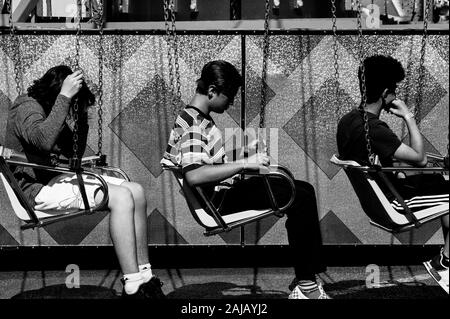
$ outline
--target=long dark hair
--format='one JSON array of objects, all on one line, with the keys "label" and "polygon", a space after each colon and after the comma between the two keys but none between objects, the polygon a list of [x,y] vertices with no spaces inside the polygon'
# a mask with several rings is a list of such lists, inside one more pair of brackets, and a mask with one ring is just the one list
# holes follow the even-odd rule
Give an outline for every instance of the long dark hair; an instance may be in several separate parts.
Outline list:
[{"label": "long dark hair", "polygon": [[[34,83],[27,90],[28,96],[33,97],[43,108],[47,115],[51,112],[52,108],[61,89],[64,81],[67,76],[73,73],[70,67],[64,65],[60,65],[51,68],[39,79],[34,81]],[[72,98],[72,105],[77,98],[80,112],[87,112],[88,107],[93,105],[95,102],[95,95],[90,90],[83,80],[82,86],[78,93]]]}]

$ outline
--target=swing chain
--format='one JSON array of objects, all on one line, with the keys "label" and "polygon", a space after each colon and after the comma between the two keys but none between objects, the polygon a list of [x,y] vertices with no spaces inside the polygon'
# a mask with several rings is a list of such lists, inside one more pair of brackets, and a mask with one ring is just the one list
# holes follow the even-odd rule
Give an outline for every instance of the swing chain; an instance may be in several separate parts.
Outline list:
[{"label": "swing chain", "polygon": [[232,0],[231,3],[232,16],[232,20],[237,20],[237,9],[236,11],[237,4],[237,0]]},{"label": "swing chain", "polygon": [[260,115],[259,128],[263,128],[265,124],[265,109],[267,101],[267,90],[266,86],[267,78],[267,62],[269,54],[269,22],[270,2],[269,0],[265,0],[265,11],[264,26],[263,49],[263,58],[261,88],[261,102]]},{"label": "swing chain", "polygon": [[[78,97],[76,97],[73,106],[73,118],[74,122],[73,135],[73,153],[71,165],[72,168],[79,169],[78,150],[78,128],[79,112]],[[75,45],[75,69],[78,70],[80,69],[79,65],[80,53],[80,45],[81,25],[82,9],[82,5],[81,0],[77,0],[77,12],[78,20]]]},{"label": "swing chain", "polygon": [[103,23],[104,11],[104,7],[103,0],[99,0],[99,9],[98,7],[100,19],[99,24],[99,79],[98,77],[99,85],[98,110],[98,154],[96,155],[102,156],[102,144],[103,134],[102,130],[103,120],[103,58],[104,50],[103,45],[104,27]]},{"label": "swing chain", "polygon": [[339,104],[339,68],[338,61],[339,57],[338,52],[338,40],[337,29],[336,0],[331,0],[332,25],[333,37],[333,48],[334,64],[334,68],[335,72],[334,74],[336,90],[335,95],[336,93],[337,112],[338,118],[340,113]]},{"label": "swing chain", "polygon": [[424,16],[424,23],[423,34],[421,44],[420,59],[419,66],[418,87],[419,85],[418,94],[418,99],[416,106],[414,110],[414,115],[416,119],[418,124],[420,123],[420,115],[421,117],[420,110],[421,106],[423,97],[422,88],[424,83],[425,71],[424,63],[425,65],[426,46],[428,34],[428,24],[430,4],[428,0],[424,0],[425,11]]},{"label": "swing chain", "polygon": [[13,51],[13,55],[12,58],[14,66],[14,73],[15,71],[14,78],[17,92],[19,96],[22,94],[21,75],[21,70],[20,66],[21,62],[20,49],[20,42],[19,37],[16,36],[15,32],[15,28],[13,20],[12,0],[5,0],[6,7],[9,14],[9,20],[11,43]]},{"label": "swing chain", "polygon": [[[176,27],[175,12],[173,11],[174,5],[173,0],[164,0],[164,15],[168,48],[167,54],[168,58],[169,70],[169,83],[171,90],[174,95],[172,97],[173,114],[176,118],[178,115],[178,109],[177,104],[181,99],[181,87],[179,71],[178,53],[176,33]],[[169,24],[169,18],[171,23]]]},{"label": "swing chain", "polygon": [[368,159],[371,166],[373,166],[375,162],[375,156],[372,151],[370,139],[369,124],[368,115],[365,109],[367,101],[367,92],[365,74],[364,57],[364,53],[362,27],[362,22],[361,24],[362,17],[361,0],[357,0],[357,16],[358,38],[358,44],[360,60],[361,86],[362,101],[359,107],[361,112],[363,113],[364,126],[366,143],[366,147],[368,154]]}]

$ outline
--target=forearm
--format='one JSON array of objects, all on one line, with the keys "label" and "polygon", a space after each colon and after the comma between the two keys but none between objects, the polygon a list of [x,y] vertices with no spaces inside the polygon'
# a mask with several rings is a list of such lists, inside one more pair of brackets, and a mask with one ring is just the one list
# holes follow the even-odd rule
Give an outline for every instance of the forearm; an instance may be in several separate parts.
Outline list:
[{"label": "forearm", "polygon": [[51,112],[44,120],[37,120],[33,121],[31,117],[25,121],[23,126],[24,138],[30,143],[39,149],[47,151],[51,151],[53,148],[64,126],[65,119],[68,113],[70,103],[70,99],[61,95],[59,95],[56,100]]},{"label": "forearm", "polygon": [[408,113],[404,118],[406,124],[408,129],[410,146],[417,154],[420,159],[422,159],[426,158],[424,148],[423,139],[412,113]]},{"label": "forearm", "polygon": [[195,185],[219,182],[237,174],[241,172],[245,168],[245,164],[240,161],[235,162],[216,165],[204,165],[200,167],[193,170],[189,171],[184,175],[186,179],[190,185]]}]

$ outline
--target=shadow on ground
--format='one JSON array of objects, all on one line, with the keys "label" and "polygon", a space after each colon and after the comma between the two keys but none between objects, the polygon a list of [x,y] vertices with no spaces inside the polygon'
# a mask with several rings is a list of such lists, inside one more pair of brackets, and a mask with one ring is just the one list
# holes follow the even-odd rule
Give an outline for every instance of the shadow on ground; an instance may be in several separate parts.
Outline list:
[{"label": "shadow on ground", "polygon": [[[324,286],[325,291],[334,299],[447,299],[448,295],[438,286],[424,284],[419,282],[415,283],[401,283],[393,281],[384,284],[379,288],[367,288],[364,281],[352,280],[326,284]],[[211,283],[184,285],[167,294],[168,299],[287,299],[289,294],[283,291],[271,290],[262,290],[259,286],[247,285],[237,285],[232,283],[222,282],[209,282]],[[35,290],[25,291],[12,297],[12,299],[117,299],[119,297],[114,289],[103,287],[86,285],[71,289],[67,288],[66,285],[54,285]]]},{"label": "shadow on ground", "polygon": [[62,284],[60,285],[54,285],[45,287],[40,289],[34,290],[25,291],[12,297],[11,299],[115,299],[119,298],[116,293],[114,289],[103,287],[87,285],[82,285],[78,288],[74,288],[70,289],[66,287],[67,286]]},{"label": "shadow on ground", "polygon": [[341,281],[336,283],[332,283],[324,285],[324,288],[329,295],[334,299],[446,299],[448,296],[443,289],[438,286],[424,284],[419,282],[403,283],[394,281],[390,281],[377,288],[367,288],[365,281],[352,280],[347,281]]},{"label": "shadow on ground", "polygon": [[247,285],[243,286],[225,282],[210,282],[210,283],[186,285],[176,289],[167,295],[168,298],[173,299],[248,299],[285,299],[289,296],[286,292],[273,290],[262,290],[259,286]]}]

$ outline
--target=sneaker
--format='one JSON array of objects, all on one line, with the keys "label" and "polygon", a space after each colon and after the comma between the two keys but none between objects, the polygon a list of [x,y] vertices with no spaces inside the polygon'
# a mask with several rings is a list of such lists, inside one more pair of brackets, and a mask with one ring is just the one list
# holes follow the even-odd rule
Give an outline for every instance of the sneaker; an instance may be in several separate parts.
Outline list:
[{"label": "sneaker", "polygon": [[430,275],[444,290],[449,295],[449,268],[443,265],[443,252],[442,249],[440,253],[432,259],[423,263],[425,267]]},{"label": "sneaker", "polygon": [[[125,292],[125,288],[122,289],[122,293],[121,298],[124,299],[146,299],[148,298],[143,287],[143,285],[141,285],[136,293],[132,294],[128,294]],[[125,286],[125,282],[122,278],[121,280],[124,287]]]},{"label": "sneaker", "polygon": [[167,298],[164,294],[161,288],[163,284],[160,280],[160,279],[155,276],[153,276],[148,282],[141,285],[147,298],[152,299],[167,299]]},{"label": "sneaker", "polygon": [[[288,299],[311,299],[304,294],[300,288],[299,285],[296,285],[289,296]],[[322,286],[319,282],[318,284],[318,287],[320,294],[318,298],[316,299],[333,299],[327,295]]]}]

